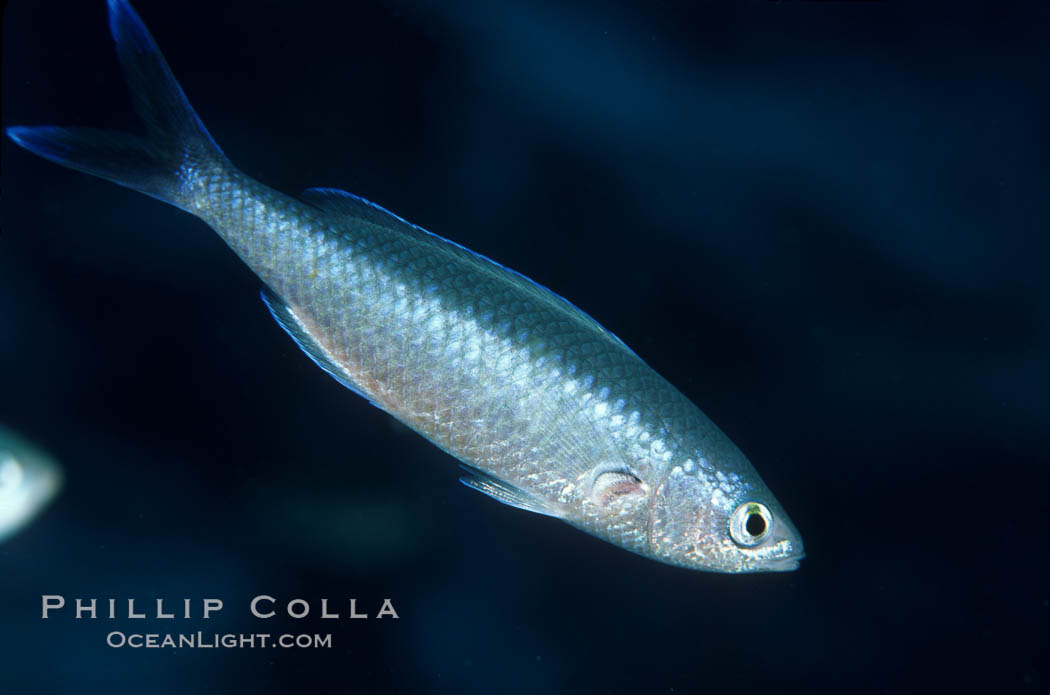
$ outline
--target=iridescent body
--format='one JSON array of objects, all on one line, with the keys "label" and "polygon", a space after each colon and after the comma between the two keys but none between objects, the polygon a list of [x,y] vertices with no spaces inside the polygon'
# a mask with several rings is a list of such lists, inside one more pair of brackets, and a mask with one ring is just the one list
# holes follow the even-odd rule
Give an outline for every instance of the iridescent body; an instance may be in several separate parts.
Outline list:
[{"label": "iridescent body", "polygon": [[[148,139],[45,127],[9,129],[16,142],[45,157],[143,191],[193,213],[210,225],[266,284],[265,298],[278,321],[323,368],[468,466],[465,483],[506,503],[553,516],[639,554],[686,567],[729,572],[794,569],[802,555],[802,540],[744,455],[700,410],[610,333],[569,303],[522,276],[349,194],[328,190],[310,190],[300,199],[283,195],[244,175],[225,158],[196,119],[140,21],[123,0],[110,0],[111,25],[124,68],[150,130]],[[733,534],[730,519],[749,502],[764,510],[762,518],[736,515],[755,536]],[[122,159],[113,159],[115,137]]]}]

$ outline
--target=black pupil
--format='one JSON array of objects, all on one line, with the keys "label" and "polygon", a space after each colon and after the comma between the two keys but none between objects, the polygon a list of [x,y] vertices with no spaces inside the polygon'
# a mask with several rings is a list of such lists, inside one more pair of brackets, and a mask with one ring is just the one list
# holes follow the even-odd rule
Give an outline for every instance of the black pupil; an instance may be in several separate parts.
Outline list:
[{"label": "black pupil", "polygon": [[766,528],[766,522],[762,515],[758,513],[753,513],[749,515],[745,524],[745,528],[748,533],[753,536],[759,536],[765,532]]}]

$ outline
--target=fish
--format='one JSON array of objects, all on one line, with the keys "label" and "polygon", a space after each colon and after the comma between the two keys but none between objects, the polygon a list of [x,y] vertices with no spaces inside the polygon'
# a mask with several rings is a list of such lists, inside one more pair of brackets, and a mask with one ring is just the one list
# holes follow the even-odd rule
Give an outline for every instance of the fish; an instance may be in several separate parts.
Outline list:
[{"label": "fish", "polygon": [[10,430],[0,426],[0,542],[5,541],[27,525],[46,508],[62,487],[63,475],[60,467],[52,458]]},{"label": "fish", "polygon": [[335,188],[313,188],[294,196],[275,191],[235,167],[205,129],[143,22],[126,0],[108,0],[109,26],[134,107],[145,126],[145,134],[50,126],[12,126],[5,131],[16,144],[52,162],[117,183],[182,209],[208,224],[262,281],[262,299],[277,323],[322,370],[459,461],[464,485],[512,507],[548,516],[644,557],[690,569],[729,573],[795,570],[804,556],[802,537],[746,456],[702,411],[613,334],[567,300],[509,268],[409,222],[371,201]]}]

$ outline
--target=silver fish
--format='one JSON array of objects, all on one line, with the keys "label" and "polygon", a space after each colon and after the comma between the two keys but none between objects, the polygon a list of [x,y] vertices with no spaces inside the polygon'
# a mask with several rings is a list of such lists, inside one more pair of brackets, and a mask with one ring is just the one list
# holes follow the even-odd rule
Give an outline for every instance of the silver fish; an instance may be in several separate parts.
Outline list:
[{"label": "silver fish", "polygon": [[736,572],[796,569],[803,554],[801,537],[745,456],[701,411],[612,334],[567,301],[509,269],[412,224],[365,199],[334,189],[312,189],[297,197],[286,196],[246,176],[229,162],[200,122],[142,22],[125,0],[108,0],[110,27],[136,109],[148,128],[145,136],[80,128],[12,127],[6,132],[20,146],[54,162],[113,181],[179,207],[207,222],[264,282],[263,297],[276,320],[322,369],[462,462],[464,484],[512,506],[552,516],[624,548],[659,561],[701,570]]},{"label": "silver fish", "polygon": [[63,478],[60,468],[54,460],[7,429],[0,427],[0,542],[4,541],[28,524],[41,512],[60,490]]}]

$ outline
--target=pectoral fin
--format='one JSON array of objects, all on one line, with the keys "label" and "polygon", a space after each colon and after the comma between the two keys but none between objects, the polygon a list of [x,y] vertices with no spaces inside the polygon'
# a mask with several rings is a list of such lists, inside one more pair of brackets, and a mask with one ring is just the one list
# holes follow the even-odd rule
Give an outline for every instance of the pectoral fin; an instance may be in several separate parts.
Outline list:
[{"label": "pectoral fin", "polygon": [[460,477],[460,481],[465,485],[507,505],[528,511],[561,519],[565,516],[562,510],[558,509],[558,505],[548,503],[521,489],[475,468],[461,465],[464,475]]}]

